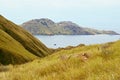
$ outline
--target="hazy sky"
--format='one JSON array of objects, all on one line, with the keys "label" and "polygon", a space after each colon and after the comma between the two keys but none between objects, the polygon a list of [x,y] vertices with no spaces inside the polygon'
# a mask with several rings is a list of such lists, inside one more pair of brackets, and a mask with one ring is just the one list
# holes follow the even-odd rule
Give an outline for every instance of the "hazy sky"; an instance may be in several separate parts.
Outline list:
[{"label": "hazy sky", "polygon": [[21,24],[26,21],[33,19],[45,18],[49,18],[56,22],[63,21],[72,21],[78,24],[79,25],[92,28],[101,29],[105,29],[114,30],[118,32],[120,32],[120,28],[119,30],[120,24],[120,0],[0,0],[0,14],[1,14],[10,20],[18,24]]}]

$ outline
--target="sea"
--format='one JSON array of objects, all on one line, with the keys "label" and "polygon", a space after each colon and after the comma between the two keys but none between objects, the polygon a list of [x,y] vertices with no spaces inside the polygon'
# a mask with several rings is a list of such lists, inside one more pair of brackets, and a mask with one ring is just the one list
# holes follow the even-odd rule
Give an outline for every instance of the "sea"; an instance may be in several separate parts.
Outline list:
[{"label": "sea", "polygon": [[35,37],[39,39],[42,43],[46,45],[47,47],[56,49],[57,48],[64,48],[68,46],[76,46],[80,44],[91,45],[104,43],[118,41],[116,40],[120,40],[120,35],[34,35]]}]

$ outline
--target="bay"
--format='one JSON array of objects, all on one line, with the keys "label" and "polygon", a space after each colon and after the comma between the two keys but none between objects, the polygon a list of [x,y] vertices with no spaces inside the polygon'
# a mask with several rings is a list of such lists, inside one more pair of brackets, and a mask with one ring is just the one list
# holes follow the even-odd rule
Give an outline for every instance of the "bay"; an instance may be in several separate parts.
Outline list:
[{"label": "bay", "polygon": [[95,44],[99,44],[103,43],[116,41],[120,39],[120,35],[54,35],[50,36],[44,35],[35,35],[36,39],[37,38],[42,42],[48,47],[51,48],[61,48],[69,46],[76,46],[80,44],[90,45]]}]

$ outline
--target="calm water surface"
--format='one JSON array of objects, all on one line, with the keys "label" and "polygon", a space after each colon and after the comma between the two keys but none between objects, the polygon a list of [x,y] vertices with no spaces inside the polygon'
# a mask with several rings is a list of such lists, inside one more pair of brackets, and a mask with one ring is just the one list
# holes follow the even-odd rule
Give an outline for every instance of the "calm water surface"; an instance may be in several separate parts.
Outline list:
[{"label": "calm water surface", "polygon": [[69,46],[76,46],[80,44],[84,44],[88,45],[95,44],[106,43],[107,42],[116,41],[120,39],[120,35],[57,35],[49,36],[39,35],[35,35],[36,39],[37,38],[47,46],[47,47],[52,48],[66,47]]}]

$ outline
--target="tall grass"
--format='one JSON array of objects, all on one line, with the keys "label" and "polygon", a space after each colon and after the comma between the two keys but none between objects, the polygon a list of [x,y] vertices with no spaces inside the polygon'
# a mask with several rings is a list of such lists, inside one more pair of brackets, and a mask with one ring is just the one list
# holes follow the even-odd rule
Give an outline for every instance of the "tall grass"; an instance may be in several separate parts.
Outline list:
[{"label": "tall grass", "polygon": [[[105,44],[89,46],[85,46],[73,48],[69,50],[67,49],[63,49],[53,54],[41,59],[35,60],[32,62],[20,65],[14,65],[13,67],[5,66],[9,70],[0,72],[0,79],[3,80],[120,80],[120,59],[120,52],[119,54],[120,48],[120,41],[117,41],[117,42],[110,44]],[[88,58],[84,60],[83,55],[83,53],[85,53],[90,56]],[[103,46],[107,46],[109,45],[110,46],[106,48],[107,49],[103,48]],[[106,50],[102,50],[100,49],[101,47]],[[61,56],[63,56],[66,58],[61,58]]]}]

